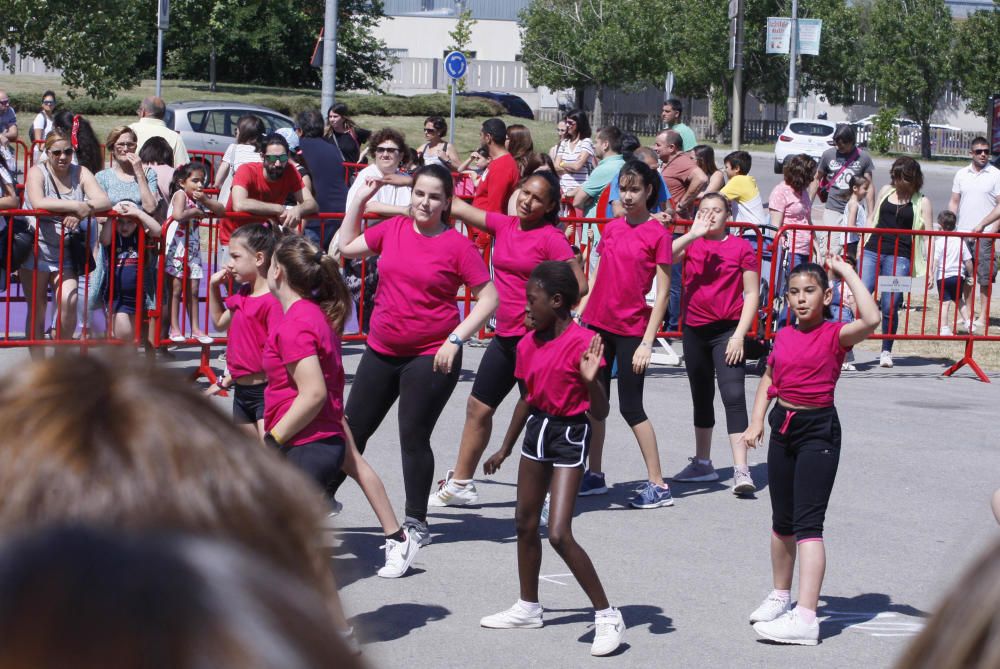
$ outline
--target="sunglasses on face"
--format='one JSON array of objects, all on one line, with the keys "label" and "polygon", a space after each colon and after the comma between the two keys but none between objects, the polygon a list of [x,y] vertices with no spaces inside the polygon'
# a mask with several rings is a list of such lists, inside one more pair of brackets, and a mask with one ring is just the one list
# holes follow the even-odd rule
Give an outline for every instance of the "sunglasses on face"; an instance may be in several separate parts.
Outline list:
[{"label": "sunglasses on face", "polygon": [[289,158],[288,154],[279,154],[277,155],[267,155],[263,156],[265,163],[272,164],[277,164],[287,162]]},{"label": "sunglasses on face", "polygon": [[437,132],[436,128],[430,127],[425,127],[423,130],[424,134],[435,133]]},{"label": "sunglasses on face", "polygon": [[974,149],[970,152],[974,155],[988,155],[989,153],[989,149],[985,148],[981,149]]},{"label": "sunglasses on face", "polygon": [[388,154],[394,154],[399,152],[399,149],[395,147],[384,147],[380,146],[375,149],[375,154],[381,154],[383,153]]},{"label": "sunglasses on face", "polygon": [[49,155],[56,158],[59,158],[65,155],[67,157],[72,157],[74,153],[74,149],[70,148],[61,150],[53,149],[48,150]]},{"label": "sunglasses on face", "polygon": [[0,99],[0,105],[9,105],[10,101],[9,97],[8,99]]},{"label": "sunglasses on face", "polygon": [[57,103],[56,102],[55,100],[43,100],[42,103],[45,106],[53,106]]}]

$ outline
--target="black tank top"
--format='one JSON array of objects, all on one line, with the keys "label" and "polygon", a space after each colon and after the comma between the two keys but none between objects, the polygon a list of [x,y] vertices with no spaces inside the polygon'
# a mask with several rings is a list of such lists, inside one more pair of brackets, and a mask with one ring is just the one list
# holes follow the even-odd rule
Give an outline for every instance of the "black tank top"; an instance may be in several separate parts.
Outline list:
[{"label": "black tank top", "polygon": [[[893,204],[888,197],[882,203],[879,210],[878,229],[901,230],[912,230],[914,221],[914,210],[912,200],[905,204]],[[908,258],[912,258],[912,235],[882,234],[872,233],[869,237],[864,249],[878,253],[882,256],[891,255]]]}]

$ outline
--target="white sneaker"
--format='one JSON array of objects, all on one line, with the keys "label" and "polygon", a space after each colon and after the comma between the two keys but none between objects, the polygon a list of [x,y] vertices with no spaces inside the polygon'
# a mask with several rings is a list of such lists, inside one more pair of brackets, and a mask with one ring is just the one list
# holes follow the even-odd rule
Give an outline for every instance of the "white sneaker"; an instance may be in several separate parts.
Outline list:
[{"label": "white sneaker", "polygon": [[809,625],[797,617],[794,611],[789,611],[775,620],[767,622],[758,622],[753,625],[754,630],[762,637],[778,643],[814,646],[818,644],[819,638],[819,625],[817,620]]},{"label": "white sneaker", "polygon": [[435,507],[458,506],[478,503],[478,493],[473,481],[464,486],[460,486],[453,481],[454,470],[448,470],[445,479],[439,481],[438,489],[429,495],[428,506]]},{"label": "white sneaker", "polygon": [[422,522],[411,517],[407,516],[404,521],[403,527],[414,541],[421,547],[423,547],[431,543],[431,538],[428,526],[426,522]]},{"label": "white sneaker", "polygon": [[953,332],[951,327],[947,325],[942,325],[939,331],[939,335],[944,336],[952,336]]},{"label": "white sneaker", "polygon": [[377,575],[384,578],[397,578],[404,575],[412,563],[419,549],[420,545],[408,532],[404,531],[404,541],[401,542],[390,538],[386,538],[386,543],[381,547],[385,549],[386,565],[378,570]]},{"label": "white sneaker", "polygon": [[972,325],[971,321],[967,319],[962,319],[960,332],[971,333],[972,331]]},{"label": "white sneaker", "polygon": [[626,628],[622,615],[618,609],[612,609],[613,615],[595,615],[595,636],[590,653],[594,656],[606,656],[617,650],[623,641]]},{"label": "white sneaker", "polygon": [[777,597],[772,592],[761,604],[759,607],[750,614],[749,621],[752,624],[760,622],[767,622],[772,621],[780,617],[789,611],[791,605],[790,600],[784,600]]},{"label": "white sneaker", "polygon": [[883,368],[893,368],[893,362],[891,352],[887,351],[882,351],[880,355],[879,362],[879,366]]},{"label": "white sneaker", "polygon": [[543,624],[542,611],[540,607],[536,612],[530,612],[525,609],[517,602],[507,610],[481,618],[480,625],[485,628],[496,629],[541,628]]},{"label": "white sneaker", "polygon": [[343,504],[335,499],[329,499],[328,502],[330,506],[330,510],[328,514],[328,518],[333,518],[337,516],[342,512],[343,508]]}]

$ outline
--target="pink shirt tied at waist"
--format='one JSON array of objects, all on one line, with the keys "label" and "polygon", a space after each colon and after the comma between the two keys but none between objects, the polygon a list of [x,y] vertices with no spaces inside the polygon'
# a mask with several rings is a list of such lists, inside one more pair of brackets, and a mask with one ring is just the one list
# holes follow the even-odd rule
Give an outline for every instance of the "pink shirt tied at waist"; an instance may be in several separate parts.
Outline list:
[{"label": "pink shirt tied at waist", "polygon": [[480,286],[490,281],[490,275],[482,257],[471,241],[451,227],[435,237],[424,236],[415,230],[413,218],[397,216],[365,229],[364,236],[368,248],[379,257],[379,281],[367,344],[379,354],[402,357],[435,354],[460,321],[456,295],[461,285]]},{"label": "pink shirt tied at waist", "polygon": [[596,334],[572,321],[563,333],[548,342],[532,332],[518,342],[514,376],[524,381],[526,388],[525,402],[533,408],[554,416],[568,417],[582,414],[590,408],[589,392],[580,374],[580,360]]},{"label": "pink shirt tied at waist", "polygon": [[684,316],[684,325],[697,327],[720,321],[739,320],[744,305],[743,284],[743,272],[748,271],[758,271],[755,252],[749,242],[740,237],[730,235],[721,240],[696,239],[687,247],[683,270],[683,305],[681,311]]},{"label": "pink shirt tied at waist", "polygon": [[341,343],[322,310],[316,303],[306,299],[300,299],[291,305],[278,324],[271,332],[263,356],[263,362],[268,381],[265,391],[265,429],[270,430],[285,414],[298,394],[294,380],[288,372],[286,366],[314,355],[318,356],[328,394],[317,416],[303,429],[287,438],[285,445],[295,446],[336,437],[344,439],[343,420],[343,396],[345,377],[341,356]]},{"label": "pink shirt tied at waist", "polygon": [[492,259],[494,278],[499,297],[499,305],[496,312],[496,334],[503,336],[520,336],[527,332],[524,322],[526,284],[531,273],[538,264],[544,261],[567,261],[574,257],[571,247],[562,232],[552,225],[545,225],[529,230],[522,230],[519,218],[491,212],[486,214],[486,228],[495,238]]},{"label": "pink shirt tied at waist", "polygon": [[607,222],[596,250],[600,256],[597,277],[582,317],[585,323],[617,335],[642,337],[652,310],[645,298],[652,285],[657,265],[672,263],[672,243],[670,234],[658,220],[651,219],[633,227],[623,217]]},{"label": "pink shirt tied at waist", "polygon": [[252,286],[247,284],[225,299],[224,306],[231,312],[231,320],[228,332],[227,363],[230,374],[234,379],[260,373],[264,370],[262,358],[269,332],[275,328],[284,315],[279,301],[270,292],[256,297],[251,294]]},{"label": "pink shirt tied at waist", "polygon": [[835,386],[841,374],[841,367],[849,349],[840,345],[840,331],[846,323],[825,321],[821,325],[807,332],[802,332],[796,327],[786,327],[779,330],[775,339],[774,349],[768,358],[768,365],[772,367],[772,384],[768,391],[769,399],[777,397],[790,404],[813,407],[833,406]]}]

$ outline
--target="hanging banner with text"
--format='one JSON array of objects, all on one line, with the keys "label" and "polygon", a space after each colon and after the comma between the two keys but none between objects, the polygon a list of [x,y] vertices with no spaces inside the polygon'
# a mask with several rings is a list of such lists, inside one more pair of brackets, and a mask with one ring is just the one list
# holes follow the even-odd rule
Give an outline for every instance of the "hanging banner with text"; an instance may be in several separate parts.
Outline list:
[{"label": "hanging banner with text", "polygon": [[[791,37],[791,19],[787,17],[768,17],[767,21],[766,42],[766,54],[789,54]],[[798,28],[799,50],[800,55],[819,55],[822,20],[818,19],[798,19]]]}]

